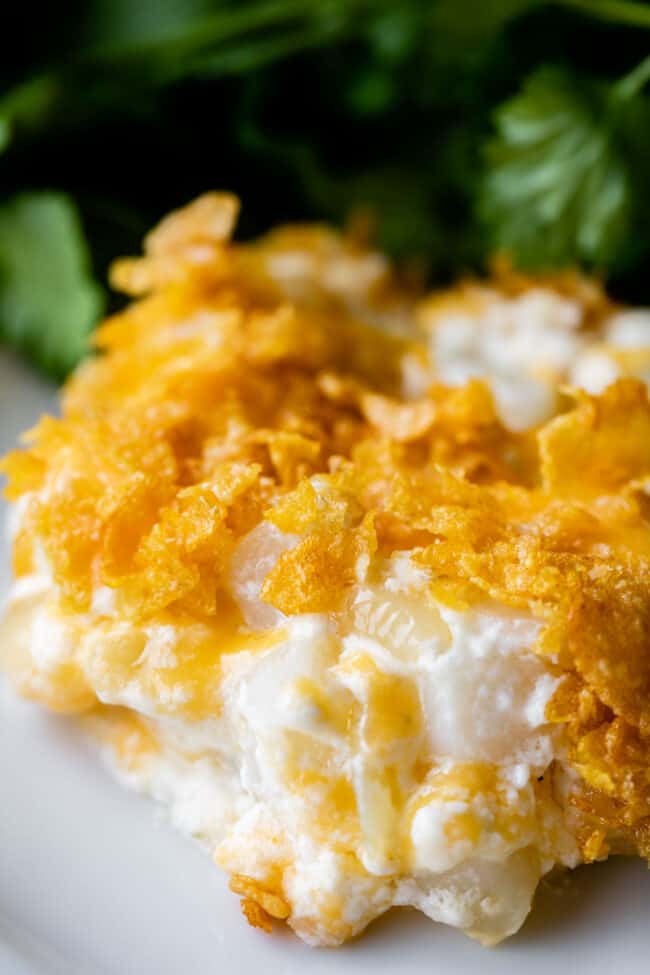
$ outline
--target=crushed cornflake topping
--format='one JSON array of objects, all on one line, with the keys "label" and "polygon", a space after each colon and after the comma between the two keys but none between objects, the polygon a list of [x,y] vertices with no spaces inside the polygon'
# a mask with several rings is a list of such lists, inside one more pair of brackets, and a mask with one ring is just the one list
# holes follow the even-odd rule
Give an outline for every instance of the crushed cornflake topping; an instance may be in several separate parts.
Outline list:
[{"label": "crushed cornflake topping", "polygon": [[241,896],[242,911],[250,924],[268,933],[272,932],[272,919],[285,920],[289,917],[290,911],[289,906],[282,896],[269,890],[255,879],[240,874],[236,874],[231,877],[229,886],[232,891]]},{"label": "crushed cornflake topping", "polygon": [[[420,341],[382,326],[413,301],[384,260],[328,230],[286,229],[250,245],[229,242],[239,204],[228,194],[210,194],[170,216],[147,238],[144,257],[117,262],[112,280],[138,300],[103,325],[97,337],[99,355],[85,363],[65,388],[62,419],[44,418],[3,464],[11,499],[29,496],[14,547],[17,576],[32,573],[42,546],[57,584],[62,611],[86,612],[98,586],[114,591],[116,613],[141,627],[153,616],[169,623],[190,617],[208,633],[217,618],[232,611],[225,575],[237,540],[265,519],[300,541],[282,554],[262,584],[262,598],[287,615],[337,610],[372,555],[411,551],[416,562],[431,571],[435,596],[457,608],[490,598],[508,606],[527,609],[544,624],[537,650],[562,679],[546,714],[566,727],[572,763],[586,785],[576,800],[589,823],[582,842],[585,860],[604,855],[606,830],[614,830],[650,857],[650,405],[645,385],[634,379],[620,380],[599,397],[565,389],[564,412],[536,430],[513,434],[499,422],[488,387],[477,380],[455,390],[436,384],[408,401],[400,392],[402,361],[423,358]],[[283,897],[243,876],[232,879],[250,922],[266,929],[270,918],[288,916]],[[608,304],[599,287],[569,272],[552,281],[563,295],[577,297],[594,317]],[[500,267],[494,286],[519,295],[534,284]],[[57,702],[65,698],[65,681],[58,681]],[[70,695],[82,694],[71,676]]]}]

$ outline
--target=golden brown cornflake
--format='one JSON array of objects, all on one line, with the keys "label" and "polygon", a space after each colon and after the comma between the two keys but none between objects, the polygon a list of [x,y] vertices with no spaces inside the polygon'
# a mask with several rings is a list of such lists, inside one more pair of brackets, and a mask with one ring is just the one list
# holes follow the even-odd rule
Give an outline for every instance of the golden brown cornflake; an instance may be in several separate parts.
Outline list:
[{"label": "golden brown cornflake", "polygon": [[272,933],[273,929],[273,923],[271,918],[258,902],[249,897],[244,897],[240,900],[242,912],[251,927],[257,928],[268,934]]},{"label": "golden brown cornflake", "polygon": [[238,874],[234,874],[231,879],[229,886],[233,892],[240,895],[242,910],[250,925],[269,933],[273,930],[273,919],[286,920],[290,913],[289,905],[281,895],[269,889],[253,878]]},{"label": "golden brown cornflake", "polygon": [[288,488],[294,487],[319,469],[319,462],[321,454],[321,445],[318,440],[309,438],[297,432],[266,430],[262,429],[251,434],[251,442],[266,446],[274,474],[281,485]]},{"label": "golden brown cornflake", "polygon": [[436,406],[431,400],[423,399],[410,403],[400,403],[393,399],[374,393],[365,393],[361,399],[362,412],[374,428],[382,435],[399,443],[417,440],[424,436],[433,425],[436,415]]},{"label": "golden brown cornflake", "polygon": [[557,496],[581,499],[615,492],[622,487],[650,472],[650,414],[648,408],[648,393],[644,384],[629,378],[612,385],[599,397],[577,392],[577,405],[574,410],[549,422],[539,434],[543,478],[546,489]]},{"label": "golden brown cornflake", "polygon": [[140,295],[182,279],[216,263],[219,245],[228,240],[234,227],[239,209],[239,201],[231,193],[210,193],[202,196],[186,207],[168,215],[145,239],[145,259],[125,259],[115,262],[111,272],[111,283],[118,289],[132,295]]},{"label": "golden brown cornflake", "polygon": [[[565,727],[571,760],[585,783],[577,798],[585,823],[582,845],[586,860],[601,857],[614,839],[650,853],[650,408],[645,385],[621,380],[599,397],[567,392],[563,413],[536,431],[514,435],[500,424],[488,388],[477,380],[458,390],[435,385],[418,398],[406,400],[399,391],[402,359],[422,360],[422,345],[404,336],[405,309],[413,318],[413,297],[380,255],[325,228],[286,228],[249,245],[229,241],[239,203],[229,194],[209,194],[165,220],[147,239],[144,257],[117,263],[112,276],[122,289],[142,297],[101,326],[97,339],[100,355],[84,364],[66,386],[62,419],[44,419],[4,462],[11,499],[25,498],[13,557],[18,574],[32,573],[43,551],[51,567],[63,613],[88,610],[92,595],[101,585],[113,590],[118,612],[143,627],[149,617],[188,622],[205,630],[207,651],[187,656],[196,691],[203,666],[219,681],[211,640],[234,614],[226,586],[230,555],[241,537],[265,519],[296,540],[266,577],[261,595],[286,614],[336,611],[377,556],[405,550],[430,571],[433,594],[460,609],[487,598],[531,611],[544,624],[537,648],[562,679],[548,710],[549,719]],[[497,293],[516,296],[541,285],[580,300],[587,328],[612,311],[599,285],[572,272],[531,280],[501,262],[487,285],[469,281],[432,302],[479,306]],[[242,877],[235,882],[251,922],[267,927],[269,916],[287,916],[281,893]],[[55,686],[38,691],[64,711],[88,705],[88,689],[61,672]]]},{"label": "golden brown cornflake", "polygon": [[261,596],[286,614],[317,613],[333,611],[339,608],[346,590],[352,587],[357,579],[357,566],[360,560],[367,564],[377,547],[372,515],[367,514],[359,527],[337,530],[329,529],[317,530],[307,535],[296,547],[283,554],[265,579],[261,591]]}]

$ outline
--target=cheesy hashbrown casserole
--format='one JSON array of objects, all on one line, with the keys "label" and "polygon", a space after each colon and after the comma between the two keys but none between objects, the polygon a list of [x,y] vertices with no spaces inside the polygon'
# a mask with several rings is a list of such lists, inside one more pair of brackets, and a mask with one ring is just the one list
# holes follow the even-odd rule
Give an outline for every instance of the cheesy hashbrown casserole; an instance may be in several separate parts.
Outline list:
[{"label": "cheesy hashbrown casserole", "polygon": [[4,463],[12,509],[14,581],[0,639],[3,665],[23,695],[78,718],[100,736],[123,781],[167,803],[173,823],[201,839],[224,868],[251,924],[266,929],[284,920],[310,945],[339,945],[393,905],[409,905],[490,945],[517,931],[543,874],[626,851],[650,858],[650,403],[650,317],[613,306],[596,283],[573,273],[527,279],[500,262],[488,282],[467,281],[444,293],[418,299],[378,253],[323,228],[285,228],[249,245],[229,242],[239,204],[228,194],[208,194],[164,220],[147,238],[144,257],[116,263],[113,282],[138,300],[100,327],[97,356],[84,363],[64,389],[62,419],[44,418]]}]

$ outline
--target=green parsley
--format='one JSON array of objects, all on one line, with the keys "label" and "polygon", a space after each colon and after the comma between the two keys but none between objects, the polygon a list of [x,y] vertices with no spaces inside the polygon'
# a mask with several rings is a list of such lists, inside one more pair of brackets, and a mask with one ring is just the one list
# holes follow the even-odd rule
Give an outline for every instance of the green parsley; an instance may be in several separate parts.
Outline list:
[{"label": "green parsley", "polygon": [[17,196],[0,208],[0,338],[21,351],[46,372],[55,377],[63,377],[88,350],[88,339],[104,308],[104,295],[91,276],[89,256],[76,208],[65,195],[51,193],[36,193]]},{"label": "green parsley", "polygon": [[630,258],[632,250],[628,245],[639,228],[638,200],[650,194],[650,173],[638,163],[649,156],[650,103],[641,90],[650,77],[650,57],[630,74],[615,84],[589,81],[558,67],[542,67],[526,80],[520,93],[500,107],[495,115],[496,137],[486,145],[487,169],[482,186],[479,211],[488,227],[491,246],[512,252],[519,262],[528,265],[557,265],[581,261],[590,266],[620,269]]}]

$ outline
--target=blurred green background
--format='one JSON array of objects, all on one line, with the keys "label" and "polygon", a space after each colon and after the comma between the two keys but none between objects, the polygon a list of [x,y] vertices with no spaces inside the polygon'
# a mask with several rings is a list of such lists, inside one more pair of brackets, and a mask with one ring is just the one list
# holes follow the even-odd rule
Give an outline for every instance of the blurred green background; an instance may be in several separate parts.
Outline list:
[{"label": "blurred green background", "polygon": [[238,233],[245,238],[281,221],[316,219],[343,223],[356,208],[372,208],[378,244],[400,260],[425,265],[430,281],[443,282],[467,269],[480,269],[497,247],[509,250],[519,265],[533,267],[578,263],[605,276],[615,296],[650,304],[650,94],[650,4],[638,0],[374,0],[90,0],[42,6],[27,33],[5,19],[0,62],[0,341],[15,346],[39,367],[59,379],[79,360],[96,320],[119,300],[104,290],[107,265],[115,255],[137,252],[143,234],[163,213],[210,188],[235,190],[245,203]]}]

